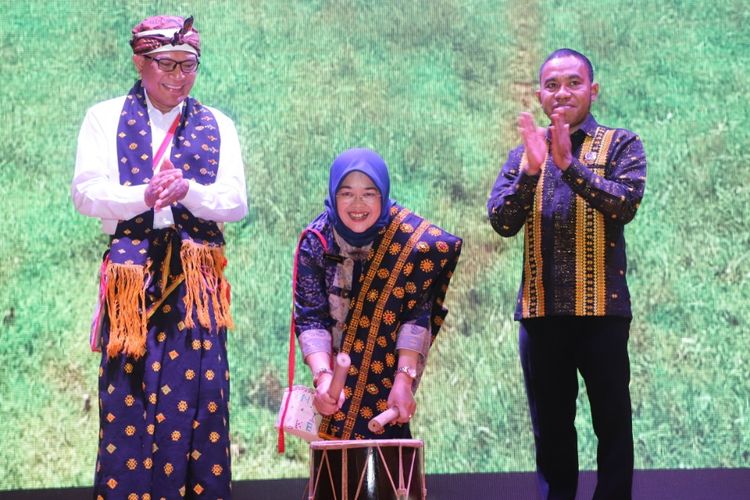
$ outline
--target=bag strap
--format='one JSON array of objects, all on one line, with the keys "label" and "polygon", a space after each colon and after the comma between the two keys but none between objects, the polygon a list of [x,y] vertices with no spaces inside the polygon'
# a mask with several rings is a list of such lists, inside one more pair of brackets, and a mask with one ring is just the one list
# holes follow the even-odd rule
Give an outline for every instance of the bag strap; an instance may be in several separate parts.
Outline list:
[{"label": "bag strap", "polygon": [[170,127],[154,157],[153,162],[153,174],[156,175],[160,170],[162,165],[162,161],[164,154],[174,135],[177,127],[181,118],[181,114],[178,113]]},{"label": "bag strap", "polygon": [[311,232],[318,237],[323,247],[325,253],[329,250],[326,240],[318,230],[307,228],[301,234],[295,251],[293,267],[292,286],[292,307],[290,325],[290,345],[288,359],[288,393],[280,420],[277,448],[279,453],[283,453],[285,448],[284,423],[291,398],[291,394],[294,382],[294,374],[296,359],[295,341],[296,337],[295,330],[296,325],[294,317],[294,298],[297,286],[298,256],[301,244],[307,233]]}]

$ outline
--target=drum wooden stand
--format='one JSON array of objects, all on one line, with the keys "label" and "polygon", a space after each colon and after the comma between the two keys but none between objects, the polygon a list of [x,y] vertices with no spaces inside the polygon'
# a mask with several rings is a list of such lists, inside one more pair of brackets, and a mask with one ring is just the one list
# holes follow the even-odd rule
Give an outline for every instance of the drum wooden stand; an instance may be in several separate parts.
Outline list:
[{"label": "drum wooden stand", "polygon": [[310,444],[310,475],[308,487],[308,500],[426,500],[426,488],[423,458],[423,444],[422,440],[406,439],[378,440],[316,441]]}]

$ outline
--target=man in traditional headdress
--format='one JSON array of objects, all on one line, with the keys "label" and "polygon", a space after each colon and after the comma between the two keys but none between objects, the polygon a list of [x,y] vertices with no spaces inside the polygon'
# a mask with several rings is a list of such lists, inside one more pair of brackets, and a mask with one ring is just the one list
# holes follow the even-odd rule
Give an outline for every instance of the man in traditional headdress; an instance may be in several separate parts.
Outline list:
[{"label": "man in traditional headdress", "polygon": [[176,498],[198,494],[225,499],[231,497],[228,417],[229,373],[226,352],[226,331],[231,325],[229,285],[224,275],[223,223],[241,220],[247,213],[245,180],[238,137],[233,121],[217,110],[203,105],[189,96],[200,66],[200,37],[190,18],[158,16],[144,20],[132,29],[133,62],[140,77],[127,95],[94,105],[86,114],[79,136],[72,196],[76,209],[84,215],[100,218],[110,243],[102,265],[100,293],[101,315],[95,315],[92,328],[92,348],[103,351],[99,375],[100,429],[94,493],[100,498]]}]

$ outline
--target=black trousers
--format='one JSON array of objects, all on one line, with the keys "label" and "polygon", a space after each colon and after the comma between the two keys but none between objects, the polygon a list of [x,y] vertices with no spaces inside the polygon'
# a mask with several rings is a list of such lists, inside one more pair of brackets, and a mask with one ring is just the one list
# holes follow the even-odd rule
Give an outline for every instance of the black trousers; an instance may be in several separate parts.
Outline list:
[{"label": "black trousers", "polygon": [[630,319],[617,317],[551,317],[522,320],[519,335],[519,347],[536,447],[537,474],[542,498],[549,500],[575,500],[578,478],[577,434],[574,423],[578,390],[577,371],[583,376],[591,409],[593,428],[598,440],[597,455],[597,484],[594,496],[595,500],[630,499],[632,489],[633,457],[632,417],[629,387],[630,372],[627,348]]}]

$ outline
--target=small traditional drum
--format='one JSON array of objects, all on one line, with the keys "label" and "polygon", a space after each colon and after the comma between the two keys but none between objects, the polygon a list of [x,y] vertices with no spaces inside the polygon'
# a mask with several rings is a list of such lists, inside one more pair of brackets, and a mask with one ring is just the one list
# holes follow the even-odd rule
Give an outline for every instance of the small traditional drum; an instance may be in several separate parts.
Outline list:
[{"label": "small traditional drum", "polygon": [[426,487],[423,462],[423,444],[422,440],[406,439],[375,440],[315,441],[310,444],[310,457],[309,500],[424,500],[426,496]]}]

